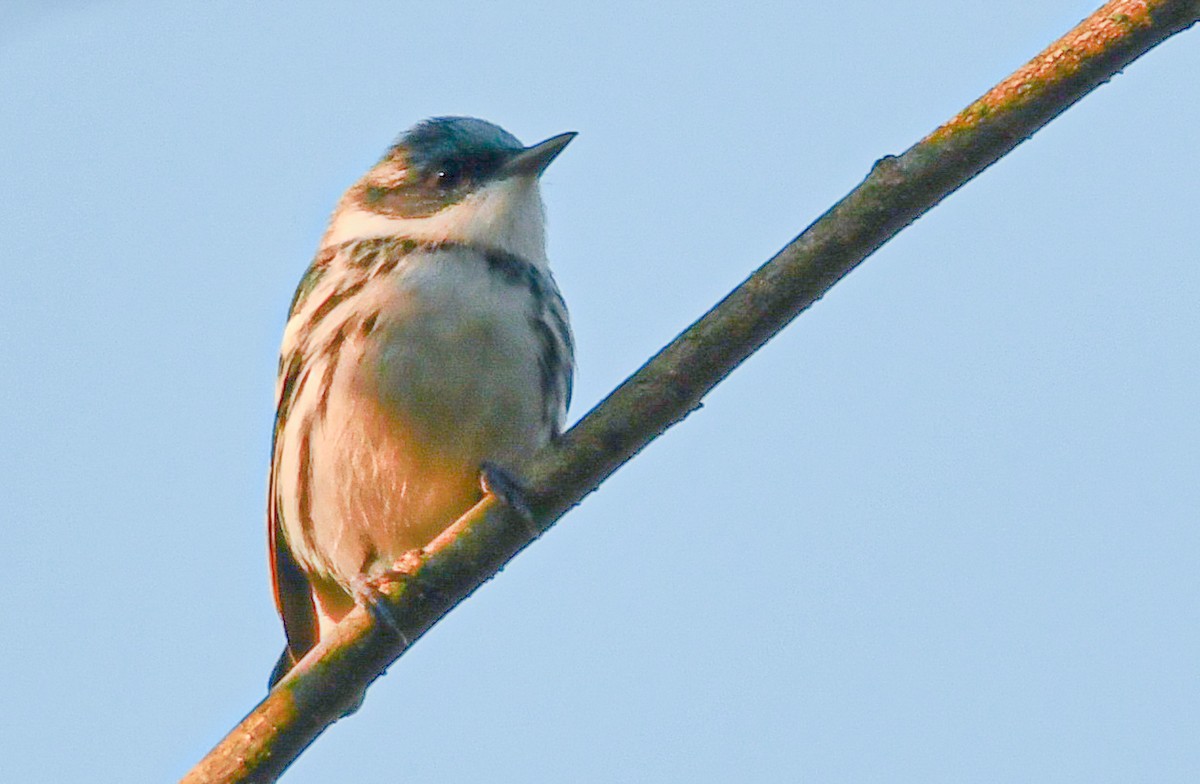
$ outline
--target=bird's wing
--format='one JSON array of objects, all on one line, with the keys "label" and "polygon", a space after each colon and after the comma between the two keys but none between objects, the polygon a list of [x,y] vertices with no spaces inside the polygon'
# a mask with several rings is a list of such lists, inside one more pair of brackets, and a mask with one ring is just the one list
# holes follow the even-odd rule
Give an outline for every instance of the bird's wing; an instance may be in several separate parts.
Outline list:
[{"label": "bird's wing", "polygon": [[[278,487],[282,444],[281,439],[286,413],[292,404],[301,368],[301,351],[288,351],[285,337],[284,356],[291,359],[281,363],[276,389],[276,410],[271,449],[271,465],[268,484],[267,529],[272,588],[277,610],[283,622],[287,643],[270,677],[270,685],[274,686],[318,640],[319,628],[310,581],[293,554],[284,531],[283,506]],[[307,271],[298,288],[290,309],[289,320],[298,306],[319,281],[331,258],[330,253],[320,253]]]},{"label": "bird's wing", "polygon": [[275,489],[276,462],[278,458],[273,448],[272,470],[269,482],[268,519],[267,530],[272,588],[277,609],[283,622],[287,643],[271,675],[269,686],[274,686],[308,650],[316,644],[318,637],[318,623],[309,581],[292,553],[283,530],[280,505]]}]

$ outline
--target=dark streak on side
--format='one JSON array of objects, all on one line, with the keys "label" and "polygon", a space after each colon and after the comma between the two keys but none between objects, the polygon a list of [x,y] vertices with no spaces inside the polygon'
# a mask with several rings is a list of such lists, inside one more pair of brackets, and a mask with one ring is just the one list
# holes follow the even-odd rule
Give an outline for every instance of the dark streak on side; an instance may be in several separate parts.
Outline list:
[{"label": "dark streak on side", "polygon": [[562,398],[563,392],[561,388],[564,367],[569,367],[562,354],[559,341],[556,337],[550,325],[544,318],[537,316],[530,316],[529,323],[539,342],[538,364],[540,385],[543,404],[543,420],[552,432],[557,430],[559,402]]},{"label": "dark streak on side", "polygon": [[[517,285],[523,282],[532,290],[536,284],[537,271],[533,264],[517,255],[497,249],[480,248],[489,269],[510,285]],[[538,292],[534,291],[536,297]]]},{"label": "dark streak on side", "polygon": [[302,278],[296,290],[290,305],[288,313],[290,319],[302,307],[307,298],[316,287],[327,271],[337,252],[336,248],[327,248],[318,253]]},{"label": "dark streak on side", "polygon": [[[281,430],[286,421],[292,406],[302,390],[307,374],[301,377],[301,371],[305,364],[304,352],[296,348],[287,359],[287,368],[281,388],[277,407],[273,437],[273,441],[277,443],[281,435]],[[285,358],[281,355],[281,366]]]},{"label": "dark streak on side", "polygon": [[347,265],[352,268],[369,269],[376,263],[383,248],[383,244],[373,239],[355,242],[352,251],[348,254]]},{"label": "dark streak on side", "polygon": [[507,284],[527,288],[531,301],[530,326],[539,343],[538,363],[540,388],[544,405],[543,418],[549,430],[556,436],[560,427],[560,414],[569,404],[572,388],[572,359],[574,351],[573,340],[567,320],[565,305],[549,273],[520,256],[497,249],[476,248],[482,253],[490,271]]},{"label": "dark streak on side", "polygon": [[401,260],[401,256],[396,253],[385,258],[383,262],[372,272],[373,276],[377,277],[389,274],[396,268]]},{"label": "dark streak on side", "polygon": [[299,474],[297,486],[297,502],[300,526],[305,547],[310,551],[314,549],[314,525],[312,517],[312,487],[311,422],[307,421],[302,425],[298,452],[299,458]]},{"label": "dark streak on side", "polygon": [[573,356],[574,352],[573,337],[567,319],[567,311],[565,303],[557,290],[553,290],[551,301],[546,309],[554,323],[554,328],[566,348],[569,355]]},{"label": "dark streak on side", "polygon": [[374,311],[364,318],[360,326],[360,335],[365,338],[373,332],[380,314],[380,311]]},{"label": "dark streak on side", "polygon": [[306,339],[325,317],[339,305],[355,295],[366,285],[366,279],[362,279],[334,292],[316,308],[305,326],[305,337]]},{"label": "dark streak on side", "polygon": [[337,330],[325,348],[327,353],[323,358],[325,366],[318,392],[318,397],[315,416],[318,421],[323,421],[327,408],[333,382],[337,369],[341,350],[351,326],[352,319],[348,319]]}]

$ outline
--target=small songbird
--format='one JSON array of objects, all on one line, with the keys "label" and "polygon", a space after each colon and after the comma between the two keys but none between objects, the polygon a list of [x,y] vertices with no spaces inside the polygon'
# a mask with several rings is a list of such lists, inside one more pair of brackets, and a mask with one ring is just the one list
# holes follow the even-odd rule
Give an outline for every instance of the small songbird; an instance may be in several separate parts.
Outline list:
[{"label": "small songbird", "polygon": [[267,514],[273,589],[288,643],[271,677],[272,686],[358,602],[368,581],[388,571],[405,552],[424,546],[482,497],[481,473],[509,468],[560,434],[572,390],[573,344],[565,305],[548,268],[539,176],[576,134],[565,133],[528,147],[496,125],[472,117],[445,117],[426,120],[405,133],[342,198],[292,302],[281,347]]}]

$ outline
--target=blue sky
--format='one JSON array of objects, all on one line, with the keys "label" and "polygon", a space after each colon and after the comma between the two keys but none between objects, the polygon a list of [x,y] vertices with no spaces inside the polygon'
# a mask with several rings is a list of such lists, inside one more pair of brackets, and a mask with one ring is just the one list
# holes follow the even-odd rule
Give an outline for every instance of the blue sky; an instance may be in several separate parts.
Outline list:
[{"label": "blue sky", "polygon": [[[1195,30],[1152,51],[882,249],[708,397],[705,408],[660,439],[420,642],[371,689],[363,709],[322,736],[283,779],[292,783],[338,781],[1195,781],[1200,774],[1200,525],[1196,245],[1200,48]],[[496,121],[528,143],[571,129],[581,134],[545,177],[552,262],[572,312],[580,351],[573,420],[855,184],[882,154],[899,153],[1093,10],[1087,2],[1019,0],[1015,3],[823,4],[642,4],[290,3],[8,2],[0,12],[0,205],[7,216],[0,307],[0,552],[6,553],[0,660],[8,719],[0,740],[0,777],[7,781],[168,781],[179,777],[259,699],[283,638],[269,595],[262,516],[276,354],[286,306],[338,196],[402,129],[429,115],[470,114]]]}]

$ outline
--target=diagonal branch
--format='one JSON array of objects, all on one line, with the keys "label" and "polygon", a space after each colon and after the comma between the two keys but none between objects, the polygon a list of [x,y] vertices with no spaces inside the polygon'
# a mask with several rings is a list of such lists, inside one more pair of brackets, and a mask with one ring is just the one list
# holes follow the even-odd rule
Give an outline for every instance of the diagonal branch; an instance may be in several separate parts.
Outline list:
[{"label": "diagonal branch", "polygon": [[1200,20],[1200,0],[1117,0],[1107,4],[990,91],[899,157],[887,156],[876,163],[867,179],[615,390],[557,443],[537,454],[525,469],[537,523],[533,527],[488,495],[421,552],[412,553],[406,579],[386,588],[408,642],[377,628],[369,613],[356,608],[183,780],[187,784],[273,781],[331,723],[356,705],[363,691],[416,639],[659,434],[700,406],[701,398],[749,356],[885,242],[1096,87],[1163,40]]}]

